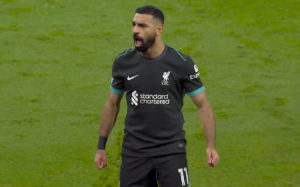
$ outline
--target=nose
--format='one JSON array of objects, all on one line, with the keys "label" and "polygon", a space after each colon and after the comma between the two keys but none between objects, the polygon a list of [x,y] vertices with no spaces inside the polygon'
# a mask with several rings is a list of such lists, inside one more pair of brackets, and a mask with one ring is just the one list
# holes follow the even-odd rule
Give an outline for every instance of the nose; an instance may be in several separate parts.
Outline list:
[{"label": "nose", "polygon": [[139,32],[138,28],[135,24],[132,28],[132,32],[135,34],[138,34]]}]

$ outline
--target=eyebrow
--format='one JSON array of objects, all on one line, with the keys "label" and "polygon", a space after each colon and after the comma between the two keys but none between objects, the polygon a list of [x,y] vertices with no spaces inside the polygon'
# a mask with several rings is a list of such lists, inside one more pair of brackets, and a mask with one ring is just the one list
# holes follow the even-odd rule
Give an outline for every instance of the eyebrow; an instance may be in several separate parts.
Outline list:
[{"label": "eyebrow", "polygon": [[137,23],[134,21],[132,21],[133,26],[135,24],[139,26],[143,26],[144,27],[149,25],[145,23]]}]

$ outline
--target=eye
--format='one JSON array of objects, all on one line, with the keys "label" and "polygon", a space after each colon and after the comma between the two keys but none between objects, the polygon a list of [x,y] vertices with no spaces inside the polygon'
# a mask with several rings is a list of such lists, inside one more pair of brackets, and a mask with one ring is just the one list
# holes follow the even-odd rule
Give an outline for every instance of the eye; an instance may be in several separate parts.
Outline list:
[{"label": "eye", "polygon": [[139,27],[144,28],[148,25],[145,24],[139,24]]}]

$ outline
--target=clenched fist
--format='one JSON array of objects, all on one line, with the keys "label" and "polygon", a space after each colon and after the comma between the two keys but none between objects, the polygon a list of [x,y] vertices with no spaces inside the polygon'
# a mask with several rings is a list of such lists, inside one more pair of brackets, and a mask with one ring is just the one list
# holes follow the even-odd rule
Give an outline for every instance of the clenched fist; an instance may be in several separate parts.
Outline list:
[{"label": "clenched fist", "polygon": [[94,158],[94,162],[98,170],[99,169],[103,169],[107,167],[107,154],[105,150],[97,150]]}]

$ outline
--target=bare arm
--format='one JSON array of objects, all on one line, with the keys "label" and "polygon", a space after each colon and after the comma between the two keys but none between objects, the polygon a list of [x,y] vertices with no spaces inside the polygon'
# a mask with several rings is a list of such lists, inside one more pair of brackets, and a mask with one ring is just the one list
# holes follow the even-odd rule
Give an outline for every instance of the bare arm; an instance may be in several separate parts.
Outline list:
[{"label": "bare arm", "polygon": [[[106,101],[102,115],[100,123],[100,136],[107,137],[108,137],[111,131],[114,126],[119,110],[120,104],[121,98],[122,100],[122,95],[118,95],[111,92],[110,92],[107,100]],[[99,169],[103,169],[107,167],[107,154],[105,150],[101,149],[97,150],[94,158],[94,162],[97,168]]]},{"label": "bare arm", "polygon": [[118,95],[111,92],[110,92],[107,100],[106,101],[102,115],[100,123],[100,136],[108,137],[114,125],[119,111],[120,104],[121,98],[122,100],[122,95]]},{"label": "bare arm", "polygon": [[217,154],[216,147],[216,128],[214,116],[213,111],[204,91],[201,93],[193,97],[192,96],[192,100],[197,107],[199,115],[203,125],[204,131],[206,136],[207,146],[206,155],[207,153],[207,162],[209,166],[214,166],[218,163],[219,159],[218,152]]}]

